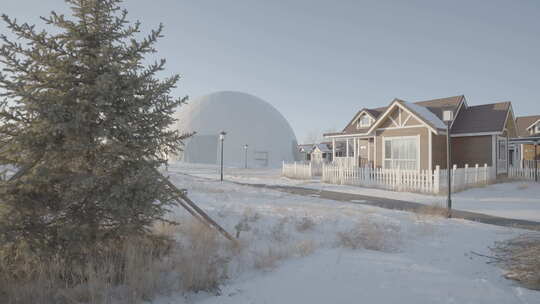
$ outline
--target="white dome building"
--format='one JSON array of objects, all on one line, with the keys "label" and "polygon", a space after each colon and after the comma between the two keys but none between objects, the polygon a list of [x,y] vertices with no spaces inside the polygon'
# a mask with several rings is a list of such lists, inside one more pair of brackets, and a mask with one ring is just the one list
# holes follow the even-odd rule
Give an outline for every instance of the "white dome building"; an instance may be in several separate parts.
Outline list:
[{"label": "white dome building", "polygon": [[178,120],[177,127],[181,132],[197,132],[194,136],[186,140],[183,154],[181,160],[192,163],[219,164],[220,150],[219,134],[222,130],[226,132],[224,143],[224,166],[243,167],[247,164],[248,168],[279,167],[283,161],[293,161],[296,157],[296,148],[297,142],[295,134],[286,119],[270,104],[252,95],[239,92],[224,91],[207,95],[190,101],[181,107],[176,116]]}]

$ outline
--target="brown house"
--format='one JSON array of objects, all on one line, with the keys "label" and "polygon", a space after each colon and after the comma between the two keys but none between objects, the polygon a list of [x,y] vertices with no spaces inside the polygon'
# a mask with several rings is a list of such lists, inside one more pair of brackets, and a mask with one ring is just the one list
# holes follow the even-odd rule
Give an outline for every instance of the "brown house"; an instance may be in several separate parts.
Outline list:
[{"label": "brown house", "polygon": [[[532,137],[536,137],[540,136],[540,115],[535,115],[531,116],[516,117],[516,123],[518,136],[522,138]],[[515,146],[517,150],[521,152],[520,159],[528,161],[535,159],[535,148],[533,144],[520,144]],[[540,149],[537,149],[536,155],[536,159],[540,159]]]},{"label": "brown house", "polygon": [[449,121],[451,129],[452,151],[453,164],[463,167],[467,164],[473,166],[477,164],[481,165],[496,166],[498,174],[506,172],[516,156],[510,153],[508,139],[517,136],[516,125],[511,103],[505,102],[474,106],[468,106],[465,96],[457,96],[411,103],[400,99],[394,99],[388,106],[372,109],[364,108],[357,112],[342,132],[323,134],[326,138],[331,139],[334,147],[337,141],[345,141],[348,148],[344,156],[353,158],[359,165],[367,164],[379,168],[396,168],[412,170],[432,170],[437,166],[446,167],[447,124],[442,120],[445,114],[452,117]]}]

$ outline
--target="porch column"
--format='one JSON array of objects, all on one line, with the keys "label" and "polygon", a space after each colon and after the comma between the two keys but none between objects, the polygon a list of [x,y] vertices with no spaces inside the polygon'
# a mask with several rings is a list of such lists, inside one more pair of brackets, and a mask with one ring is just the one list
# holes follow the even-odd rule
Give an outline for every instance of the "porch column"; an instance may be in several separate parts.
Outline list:
[{"label": "porch column", "polygon": [[332,161],[335,161],[336,155],[336,151],[335,146],[336,148],[336,141],[334,137],[332,140]]},{"label": "porch column", "polygon": [[349,138],[347,138],[346,141],[346,156],[348,159],[349,155]]},{"label": "porch column", "polygon": [[353,138],[353,152],[355,160],[355,162],[357,161],[358,157],[358,140],[355,138]]}]

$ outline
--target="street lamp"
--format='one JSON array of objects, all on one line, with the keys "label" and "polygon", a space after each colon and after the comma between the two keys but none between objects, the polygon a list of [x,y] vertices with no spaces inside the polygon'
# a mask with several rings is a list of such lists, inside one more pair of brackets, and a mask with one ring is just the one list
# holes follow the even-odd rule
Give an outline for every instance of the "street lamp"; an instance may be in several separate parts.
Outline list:
[{"label": "street lamp", "polygon": [[247,158],[248,146],[247,144],[244,145],[245,159],[245,167],[247,170],[248,166],[248,162]]},{"label": "street lamp", "polygon": [[223,163],[224,153],[223,149],[224,145],[224,141],[226,133],[225,131],[221,131],[219,134],[219,138],[221,143],[221,154],[220,171],[220,180],[223,181]]},{"label": "street lamp", "polygon": [[453,111],[444,111],[443,114],[443,119],[445,123],[446,121],[447,127],[447,167],[448,189],[448,193],[447,202],[448,216],[450,219],[451,215],[452,204],[451,197],[451,165],[452,161],[451,154],[451,124],[453,120]]}]

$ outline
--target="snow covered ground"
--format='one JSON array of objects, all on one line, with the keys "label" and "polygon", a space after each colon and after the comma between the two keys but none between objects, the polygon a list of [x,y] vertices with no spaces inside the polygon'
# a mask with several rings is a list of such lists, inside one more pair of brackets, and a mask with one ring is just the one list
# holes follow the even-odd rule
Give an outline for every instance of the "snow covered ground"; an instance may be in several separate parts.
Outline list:
[{"label": "snow covered ground", "polygon": [[[215,169],[208,167],[187,167],[183,165],[171,167],[169,173],[172,181],[180,187],[188,189],[189,196],[229,231],[234,233],[234,226],[248,217],[249,227],[239,235],[244,251],[231,261],[227,280],[223,284],[218,295],[208,293],[173,295],[156,299],[153,303],[163,304],[204,303],[296,303],[404,303],[540,303],[540,293],[522,288],[502,277],[503,271],[494,265],[486,263],[486,259],[472,253],[490,254],[488,247],[495,242],[516,236],[523,232],[517,229],[494,226],[454,219],[419,217],[411,213],[295,195],[275,191],[208,179],[216,177]],[[365,222],[385,224],[395,228],[390,234],[391,250],[348,249],[344,247],[339,235]],[[253,170],[241,172],[228,170],[227,178],[260,183],[264,181],[278,183],[283,182],[267,171]],[[182,219],[188,216],[180,209],[175,211],[175,217]],[[263,263],[266,257],[277,257],[275,263]],[[180,171],[187,171],[200,177],[183,175]],[[283,181],[288,184],[298,184],[298,181]],[[304,225],[308,218],[311,225]]]},{"label": "snow covered ground", "polygon": [[[491,185],[485,187],[466,190],[453,195],[453,207],[456,209],[481,213],[502,217],[529,220],[540,221],[540,183],[518,181]],[[377,197],[402,200],[426,204],[437,204],[445,206],[446,202],[446,197],[383,190],[350,186],[326,184],[314,181],[293,180],[281,177],[279,169],[247,169],[225,168],[225,179],[245,183],[279,185],[293,185],[316,189],[344,192]],[[216,166],[178,163],[171,166],[171,171],[176,172],[180,171],[197,176],[214,179],[219,178]]]}]

